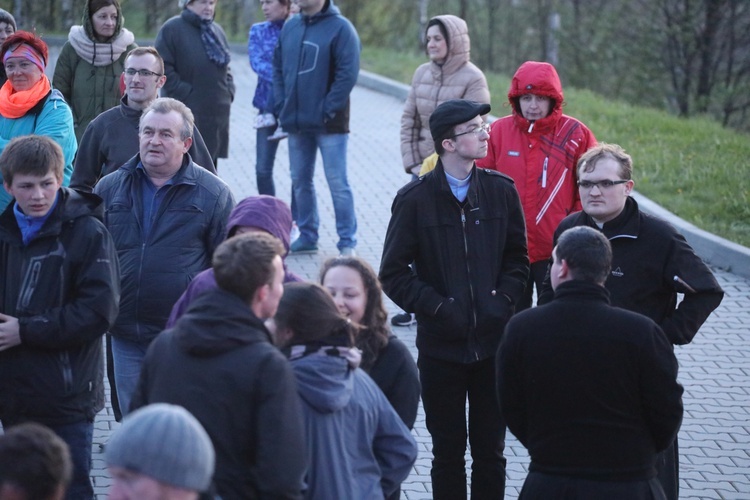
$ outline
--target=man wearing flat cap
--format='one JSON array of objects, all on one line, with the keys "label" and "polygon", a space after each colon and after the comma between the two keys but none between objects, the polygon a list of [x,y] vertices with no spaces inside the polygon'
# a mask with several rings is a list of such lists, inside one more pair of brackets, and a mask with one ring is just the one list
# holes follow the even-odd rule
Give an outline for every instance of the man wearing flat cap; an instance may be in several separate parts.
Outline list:
[{"label": "man wearing flat cap", "polygon": [[388,296],[406,311],[416,313],[418,360],[426,424],[433,441],[432,483],[434,499],[466,498],[465,452],[467,435],[466,402],[468,397],[469,412],[468,435],[472,457],[471,498],[503,498],[505,482],[505,460],[503,456],[505,428],[495,396],[495,355],[503,330],[523,292],[529,269],[524,218],[518,194],[511,178],[495,171],[476,168],[475,160],[486,156],[489,127],[480,117],[490,112],[490,105],[464,100],[449,100],[440,105],[430,117],[430,129],[439,159],[434,170],[402,188],[393,202],[392,215],[386,235],[379,277]]}]

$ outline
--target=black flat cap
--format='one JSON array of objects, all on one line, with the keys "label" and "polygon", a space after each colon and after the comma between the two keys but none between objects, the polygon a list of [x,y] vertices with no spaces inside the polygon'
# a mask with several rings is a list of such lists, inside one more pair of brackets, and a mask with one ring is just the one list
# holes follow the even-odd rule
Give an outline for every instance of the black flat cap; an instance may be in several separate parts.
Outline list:
[{"label": "black flat cap", "polygon": [[434,140],[442,139],[456,125],[467,122],[477,116],[489,113],[491,109],[491,105],[468,100],[458,99],[453,99],[440,104],[431,115],[429,120],[430,130]]}]

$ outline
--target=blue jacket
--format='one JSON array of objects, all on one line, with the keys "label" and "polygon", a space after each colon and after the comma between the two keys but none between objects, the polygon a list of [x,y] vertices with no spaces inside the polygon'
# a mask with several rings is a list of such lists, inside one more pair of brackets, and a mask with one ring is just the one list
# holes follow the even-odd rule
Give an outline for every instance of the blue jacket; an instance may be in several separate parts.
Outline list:
[{"label": "blue jacket", "polygon": [[258,76],[257,85],[252,104],[256,108],[262,112],[272,112],[274,104],[273,95],[273,55],[284,21],[272,22],[267,21],[252,25],[249,33],[248,52],[251,67]]},{"label": "blue jacket", "polygon": [[[73,168],[73,163],[77,150],[77,143],[73,123],[73,117],[70,108],[59,91],[53,88],[50,94],[22,117],[14,119],[0,116],[0,154],[12,138],[32,134],[47,136],[59,144],[62,149],[65,161],[63,185],[68,187]],[[0,189],[0,210],[4,209],[12,198],[4,189]],[[0,174],[0,182],[3,178]]]},{"label": "blue jacket", "polygon": [[327,0],[327,6],[313,16],[295,15],[284,24],[274,55],[274,70],[273,93],[275,104],[274,109],[284,130],[293,133],[349,133],[349,96],[357,80],[359,70],[360,42],[354,26],[342,16],[332,0]]},{"label": "blue jacket", "polygon": [[122,290],[119,315],[111,330],[114,336],[136,341],[150,341],[164,329],[172,307],[192,279],[201,271],[209,267],[214,250],[224,239],[224,230],[228,216],[234,206],[234,199],[229,188],[221,179],[193,163],[188,154],[154,216],[150,232],[145,238],[142,234],[144,215],[142,205],[141,173],[137,169],[141,155],[136,155],[118,170],[102,178],[93,191],[104,200],[105,210],[104,221],[111,233],[120,259]]},{"label": "blue jacket", "polygon": [[416,442],[379,388],[363,370],[350,367],[346,358],[316,353],[291,361],[302,403],[306,431],[309,469],[305,497],[309,499],[381,499],[391,494],[408,475],[417,455]]}]

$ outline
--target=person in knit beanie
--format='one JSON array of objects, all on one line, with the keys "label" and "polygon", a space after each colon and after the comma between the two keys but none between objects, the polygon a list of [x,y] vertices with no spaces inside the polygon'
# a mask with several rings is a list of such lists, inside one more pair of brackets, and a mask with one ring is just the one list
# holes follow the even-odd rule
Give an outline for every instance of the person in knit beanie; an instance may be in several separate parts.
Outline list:
[{"label": "person in knit beanie", "polygon": [[195,417],[183,407],[164,403],[156,403],[142,408],[132,413],[125,418],[121,427],[115,431],[105,449],[105,461],[113,479],[108,498],[117,500],[158,498],[168,500],[195,500],[210,489],[215,465],[215,452],[209,436]]}]

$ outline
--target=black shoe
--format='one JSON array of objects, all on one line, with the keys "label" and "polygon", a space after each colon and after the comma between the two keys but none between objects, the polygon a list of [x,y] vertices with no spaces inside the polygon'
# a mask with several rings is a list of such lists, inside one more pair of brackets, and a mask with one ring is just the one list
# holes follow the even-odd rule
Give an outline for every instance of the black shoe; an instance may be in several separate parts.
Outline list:
[{"label": "black shoe", "polygon": [[399,314],[394,315],[391,320],[391,324],[394,326],[411,326],[412,324],[416,324],[416,319],[412,313],[403,312]]}]

